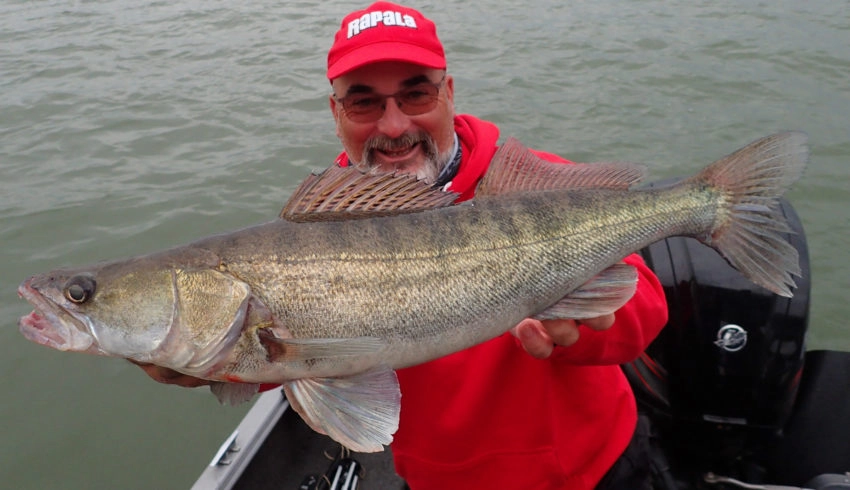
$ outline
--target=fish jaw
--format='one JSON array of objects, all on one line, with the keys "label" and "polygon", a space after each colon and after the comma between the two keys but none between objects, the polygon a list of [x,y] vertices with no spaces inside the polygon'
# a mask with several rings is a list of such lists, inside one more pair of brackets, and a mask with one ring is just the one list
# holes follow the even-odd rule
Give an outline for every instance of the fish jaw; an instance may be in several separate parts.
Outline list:
[{"label": "fish jaw", "polygon": [[32,287],[30,278],[19,286],[18,294],[36,308],[28,315],[20,318],[18,324],[20,333],[32,342],[62,351],[84,352],[101,355],[106,355],[97,346],[95,339],[87,325]]}]

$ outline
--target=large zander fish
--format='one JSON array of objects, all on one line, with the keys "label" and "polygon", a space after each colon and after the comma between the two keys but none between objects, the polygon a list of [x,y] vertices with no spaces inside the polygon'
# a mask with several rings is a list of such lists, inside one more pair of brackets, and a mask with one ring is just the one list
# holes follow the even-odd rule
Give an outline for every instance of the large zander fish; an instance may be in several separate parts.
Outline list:
[{"label": "large zander fish", "polygon": [[222,398],[239,398],[243,389],[263,382],[282,383],[292,405],[312,427],[356,451],[379,451],[397,429],[401,395],[394,369],[425,362],[500,336],[524,318],[589,318],[615,311],[633,295],[637,276],[632,267],[618,263],[624,256],[671,235],[692,235],[713,247],[748,278],[779,295],[790,296],[794,274],[799,274],[797,251],[781,237],[789,230],[777,206],[777,198],[800,176],[807,161],[806,135],[791,131],[763,138],[712,164],[696,176],[662,188],[632,189],[643,173],[629,164],[556,165],[541,161],[512,139],[501,147],[471,202],[449,207],[455,197],[407,177],[363,175],[352,169],[336,168],[307,180],[296,192],[278,220],[149,255],[33,276],[21,284],[18,292],[37,309],[19,321],[20,331],[30,340],[53,348],[126,358],[218,382],[214,390]]}]

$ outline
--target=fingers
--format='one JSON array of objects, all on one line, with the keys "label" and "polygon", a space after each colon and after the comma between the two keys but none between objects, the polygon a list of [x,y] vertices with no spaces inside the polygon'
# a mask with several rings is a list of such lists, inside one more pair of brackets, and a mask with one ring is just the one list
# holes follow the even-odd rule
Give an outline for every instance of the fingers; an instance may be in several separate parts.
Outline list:
[{"label": "fingers", "polygon": [[533,357],[540,359],[548,358],[551,354],[554,348],[554,343],[552,339],[545,330],[540,321],[527,318],[522,321],[514,327],[511,331],[518,339],[526,352]]},{"label": "fingers", "polygon": [[604,330],[610,328],[613,324],[615,320],[615,314],[611,314],[589,319],[584,319],[580,321],[580,323],[594,330]]},{"label": "fingers", "polygon": [[572,320],[547,320],[542,322],[538,320],[527,318],[512,329],[512,333],[517,337],[525,350],[534,357],[540,359],[548,358],[552,354],[555,345],[568,346],[576,342],[579,337],[578,325]]},{"label": "fingers", "polygon": [[[530,318],[526,318],[514,327],[511,331],[519,340],[525,350],[534,357],[540,359],[548,358],[552,353],[556,345],[567,347],[576,343],[580,339],[579,321],[564,319],[542,321]],[[614,313],[594,318],[581,320],[580,324],[594,330],[604,330],[610,328],[616,319]]]}]

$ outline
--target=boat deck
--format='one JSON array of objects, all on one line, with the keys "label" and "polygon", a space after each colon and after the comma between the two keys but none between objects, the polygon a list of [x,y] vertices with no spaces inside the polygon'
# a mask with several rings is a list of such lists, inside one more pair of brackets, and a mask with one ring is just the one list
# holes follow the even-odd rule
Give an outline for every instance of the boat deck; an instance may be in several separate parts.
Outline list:
[{"label": "boat deck", "polygon": [[[343,452],[341,445],[328,437],[314,432],[289,405],[279,389],[262,394],[233,434],[223,445],[210,464],[193,486],[193,490],[223,489],[248,490],[282,489],[303,490],[401,490],[406,488],[403,480],[395,474],[390,448],[380,453],[357,453]],[[341,471],[336,486],[332,486],[339,461],[345,458],[347,464],[353,459],[357,464],[356,483],[344,484],[345,471]],[[328,479],[321,484],[324,475]]]}]

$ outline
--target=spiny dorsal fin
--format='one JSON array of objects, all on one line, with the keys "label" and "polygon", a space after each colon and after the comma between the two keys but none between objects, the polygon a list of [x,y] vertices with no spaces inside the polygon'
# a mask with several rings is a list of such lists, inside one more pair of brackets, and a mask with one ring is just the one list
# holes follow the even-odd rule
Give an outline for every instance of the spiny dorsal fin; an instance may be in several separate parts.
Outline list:
[{"label": "spiny dorsal fin", "polygon": [[408,175],[384,174],[380,175],[366,174],[353,167],[345,167],[333,166],[318,174],[312,174],[300,184],[280,213],[281,218],[296,222],[319,221],[334,221],[402,214],[422,211],[451,205],[457,197],[457,193],[445,192]]},{"label": "spiny dorsal fin", "polygon": [[567,164],[555,163],[544,160],[534,154],[514,138],[509,138],[495,154],[488,170],[476,191],[476,196],[501,195],[526,191],[536,191],[560,189],[599,188],[624,190],[641,181],[645,174],[644,167],[630,163],[605,162],[585,164]]}]

